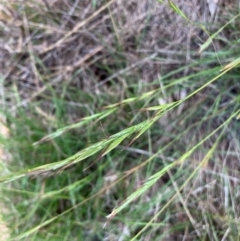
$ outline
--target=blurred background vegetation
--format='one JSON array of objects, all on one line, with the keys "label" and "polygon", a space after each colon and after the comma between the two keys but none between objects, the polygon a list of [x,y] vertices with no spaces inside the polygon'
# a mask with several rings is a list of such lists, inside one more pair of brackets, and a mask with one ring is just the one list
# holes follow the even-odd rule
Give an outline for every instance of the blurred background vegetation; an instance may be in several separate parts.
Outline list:
[{"label": "blurred background vegetation", "polygon": [[81,240],[87,241],[116,240],[239,240],[240,191],[239,186],[240,163],[239,154],[239,95],[240,91],[239,46],[240,42],[239,1],[203,1],[107,0],[73,0],[57,0],[17,1],[12,0],[0,2],[0,32],[1,139],[1,205],[3,219],[9,230],[9,240]]}]

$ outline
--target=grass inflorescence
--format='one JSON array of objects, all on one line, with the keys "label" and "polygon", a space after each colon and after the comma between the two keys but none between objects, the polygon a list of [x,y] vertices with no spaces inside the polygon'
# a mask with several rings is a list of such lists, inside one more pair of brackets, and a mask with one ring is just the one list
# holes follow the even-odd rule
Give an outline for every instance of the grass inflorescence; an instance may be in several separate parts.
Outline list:
[{"label": "grass inflorescence", "polygon": [[239,57],[237,51],[239,47],[239,17],[236,5],[230,1],[228,6],[220,5],[214,11],[196,0],[188,4],[183,1],[64,1],[49,1],[3,2],[0,9],[1,31],[6,34],[0,37],[2,49],[0,62],[3,68],[1,75],[1,115],[5,118],[1,122],[9,132],[9,137],[0,137],[3,149],[0,178],[4,219],[11,235],[10,240],[220,240],[237,240],[239,236],[239,122],[240,116]]}]

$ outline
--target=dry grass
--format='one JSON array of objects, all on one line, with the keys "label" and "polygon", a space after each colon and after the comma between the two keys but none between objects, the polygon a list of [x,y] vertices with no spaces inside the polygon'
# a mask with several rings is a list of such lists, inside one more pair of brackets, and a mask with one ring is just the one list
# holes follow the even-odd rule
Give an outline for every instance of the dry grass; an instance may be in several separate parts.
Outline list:
[{"label": "dry grass", "polygon": [[[22,139],[16,145],[17,154],[21,155],[22,147],[27,149],[22,155],[33,167],[35,159],[39,158],[39,165],[68,157],[86,145],[73,143],[78,141],[77,135],[89,144],[118,132],[126,127],[151,115],[143,111],[130,118],[128,112],[153,104],[165,104],[183,98],[213,77],[219,74],[219,69],[214,68],[229,62],[233,57],[222,51],[226,49],[232,53],[239,45],[237,28],[239,24],[236,20],[223,30],[204,53],[200,55],[198,50],[208,37],[226,23],[234,14],[238,1],[218,1],[218,7],[214,10],[209,8],[208,1],[193,0],[189,1],[178,0],[173,2],[187,15],[188,21],[169,7],[168,1],[160,2],[149,0],[139,1],[135,0],[89,1],[78,0],[72,1],[62,0],[42,1],[7,1],[0,4],[0,29],[1,102],[3,107],[11,117],[9,121],[17,139]],[[111,165],[99,172],[98,183],[91,180],[91,189],[101,187],[98,195],[85,196],[93,210],[97,223],[96,227],[87,219],[83,226],[91,226],[83,233],[99,232],[104,234],[105,240],[125,240],[129,235],[136,236],[150,218],[155,217],[155,223],[146,234],[143,240],[157,240],[161,237],[165,240],[216,240],[220,237],[224,240],[232,240],[240,236],[236,232],[239,213],[239,194],[234,191],[239,185],[239,143],[237,135],[238,121],[234,121],[227,125],[228,131],[215,133],[195,151],[187,156],[186,162],[176,166],[159,179],[156,185],[150,188],[142,197],[139,204],[136,200],[130,210],[117,219],[109,222],[109,228],[103,231],[97,227],[104,224],[103,216],[109,213],[133,192],[139,188],[156,171],[177,160],[217,128],[237,109],[236,96],[239,92],[235,76],[230,76],[227,85],[222,78],[220,84],[213,83],[204,90],[162,118],[154,127],[154,131],[145,136],[146,142],[137,142],[135,147],[123,147],[128,154],[110,156]],[[51,142],[41,150],[28,148],[24,143],[31,143],[65,125],[73,123],[85,116],[99,112],[102,106],[123,101],[128,98],[140,96],[147,91],[158,89],[159,85],[162,90],[143,104],[130,103],[126,108],[122,103],[116,115],[95,128],[92,122],[87,128],[91,135],[82,130],[70,133],[69,142],[64,150],[65,139]],[[28,186],[32,193],[36,192],[46,196],[52,191],[48,187],[49,179],[39,181],[40,191]],[[161,160],[142,170],[143,159],[157,153],[160,147],[164,147],[160,154],[155,156]],[[71,205],[63,199],[58,202],[57,214],[62,214]],[[199,172],[186,186],[185,180],[200,167]],[[35,226],[39,224],[39,216],[35,215],[32,222]],[[58,183],[53,189],[60,189],[58,177],[49,177]],[[167,212],[158,214],[167,203]],[[41,227],[42,234],[53,232]],[[90,162],[86,162],[80,168],[86,168]],[[93,168],[84,177],[97,170]],[[32,230],[29,223],[25,230]],[[71,201],[73,206],[80,200]],[[55,151],[57,158],[51,159]],[[21,163],[21,167],[26,167],[27,163]],[[144,217],[139,218],[141,209]],[[62,109],[65,114],[63,119],[61,113]],[[176,194],[177,200],[171,202]],[[116,180],[115,187],[110,187]],[[135,167],[134,174],[129,176]],[[34,159],[29,161],[28,155]],[[16,227],[14,233],[19,234]],[[123,176],[119,183],[118,178]]]},{"label": "dry grass", "polygon": [[[135,78],[144,83],[150,82],[159,75],[191,61],[199,47],[206,40],[206,36],[197,24],[201,23],[210,24],[213,30],[211,15],[207,4],[203,1],[192,1],[188,3],[181,1],[175,2],[196,25],[189,24],[166,4],[161,4],[156,1],[115,1],[106,3],[96,0],[96,6],[83,1],[77,1],[73,4],[63,1],[52,1],[48,3],[44,1],[28,1],[24,3],[16,1],[9,1],[1,6],[0,18],[4,34],[1,39],[0,45],[1,49],[1,65],[3,77],[7,86],[15,84],[22,98],[22,105],[43,93],[46,89],[46,82],[55,89],[63,80],[82,89],[97,92],[109,86],[110,81],[118,82],[120,86],[124,85],[121,76],[127,76]],[[149,58],[153,53],[158,55],[158,61]],[[218,10],[215,17],[223,16],[224,11]]]}]

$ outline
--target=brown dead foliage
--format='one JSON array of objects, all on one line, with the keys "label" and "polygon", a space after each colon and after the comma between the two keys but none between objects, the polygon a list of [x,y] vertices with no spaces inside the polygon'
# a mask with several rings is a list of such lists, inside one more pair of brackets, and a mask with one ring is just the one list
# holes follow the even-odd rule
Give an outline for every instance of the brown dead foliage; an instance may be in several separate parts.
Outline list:
[{"label": "brown dead foliage", "polygon": [[[193,23],[189,23],[171,9],[166,0],[164,4],[154,1],[147,0],[141,1],[120,1],[114,0],[106,2],[98,0],[95,7],[87,1],[42,1],[9,1],[1,3],[0,18],[2,28],[1,32],[0,43],[1,52],[0,57],[0,64],[4,81],[5,87],[16,85],[25,104],[43,93],[46,89],[45,82],[49,84],[56,89],[60,82],[66,81],[78,88],[95,91],[111,81],[122,83],[122,77],[134,78],[144,82],[150,82],[159,75],[190,61],[197,52],[199,45],[203,43],[207,36],[201,29],[199,24],[204,23],[212,28],[224,12],[221,2],[212,17],[210,12],[207,1],[183,1],[179,0],[174,2]],[[224,2],[225,6],[234,6],[234,1],[228,1],[229,5]],[[151,58],[152,53],[156,54],[155,59]]]}]

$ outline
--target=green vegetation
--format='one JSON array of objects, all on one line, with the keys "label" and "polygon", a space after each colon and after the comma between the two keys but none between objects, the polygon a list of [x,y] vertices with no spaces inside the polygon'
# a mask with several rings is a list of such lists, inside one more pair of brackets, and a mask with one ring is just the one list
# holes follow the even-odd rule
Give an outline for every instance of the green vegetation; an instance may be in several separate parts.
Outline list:
[{"label": "green vegetation", "polygon": [[5,2],[0,13],[1,27],[1,43],[3,47],[0,61],[4,70],[0,77],[1,81],[2,116],[6,117],[6,124],[10,132],[10,138],[1,138],[1,142],[9,156],[7,161],[3,159],[0,178],[2,199],[7,211],[4,217],[12,233],[11,240],[82,240],[86,241],[111,240],[234,240],[240,239],[239,220],[239,149],[240,105],[239,62],[239,15],[236,5],[220,6],[216,13],[219,19],[205,18],[210,14],[207,8],[197,13],[180,1],[165,3],[161,1],[91,1],[60,1],[48,1]]}]

